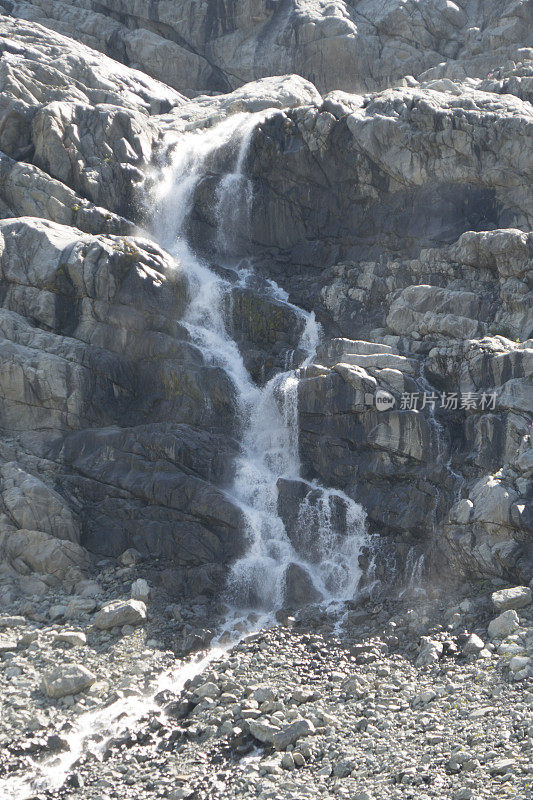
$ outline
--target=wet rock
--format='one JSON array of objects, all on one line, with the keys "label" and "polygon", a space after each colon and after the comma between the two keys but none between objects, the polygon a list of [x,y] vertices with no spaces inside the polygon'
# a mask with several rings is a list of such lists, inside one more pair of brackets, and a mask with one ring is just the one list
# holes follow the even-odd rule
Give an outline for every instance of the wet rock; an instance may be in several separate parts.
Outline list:
[{"label": "wet rock", "polygon": [[285,593],[284,598],[285,606],[289,609],[299,608],[311,603],[319,602],[322,598],[321,594],[314,585],[311,576],[304,568],[297,564],[291,563],[287,568],[285,574]]}]

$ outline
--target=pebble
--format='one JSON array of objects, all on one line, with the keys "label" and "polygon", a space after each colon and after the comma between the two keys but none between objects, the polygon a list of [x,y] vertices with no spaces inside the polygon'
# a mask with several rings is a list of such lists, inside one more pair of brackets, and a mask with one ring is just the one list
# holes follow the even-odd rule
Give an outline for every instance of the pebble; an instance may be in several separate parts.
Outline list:
[{"label": "pebble", "polygon": [[[462,621],[455,633],[442,626],[443,610],[420,601],[397,613],[379,611],[363,614],[336,638],[324,614],[305,628],[297,617],[291,627],[277,627],[245,639],[211,663],[181,691],[164,690],[157,713],[148,713],[128,726],[125,743],[110,744],[104,760],[84,759],[76,766],[76,778],[83,786],[83,800],[110,800],[122,796],[132,800],[196,796],[224,800],[236,798],[334,800],[489,800],[529,800],[528,778],[533,734],[532,697],[521,674],[531,668],[523,659],[512,669],[513,658],[530,659],[533,645],[533,621],[528,607],[521,612],[521,625],[494,643],[495,655],[476,659],[464,659],[466,642],[487,627],[490,593],[482,606],[477,600],[461,608]],[[144,627],[99,628],[88,624],[83,631],[72,631],[72,623],[25,622],[17,633],[18,649],[5,654],[0,675],[0,687],[9,718],[26,731],[21,740],[35,746],[57,732],[68,740],[68,729],[60,727],[86,710],[108,705],[116,698],[141,698],[151,680],[177,662],[161,630],[167,626],[173,636],[185,624],[196,633],[208,624],[204,604],[200,604],[202,623],[185,607],[170,618],[168,597],[156,614],[158,588],[154,582],[150,600],[152,612]],[[64,696],[51,699],[32,691],[42,674],[66,669],[79,652],[94,681],[85,691],[66,686]],[[119,598],[119,585],[128,595],[136,572],[130,566],[116,584],[99,577],[104,608]],[[17,774],[16,760],[6,746],[13,738],[12,723],[0,733],[0,755]],[[70,634],[85,636],[84,650],[70,651],[55,645]],[[35,604],[36,615],[49,607],[49,600]],[[172,706],[176,712],[167,716],[162,709]],[[68,602],[57,592],[56,605]],[[129,631],[127,636],[114,637],[115,631]],[[499,648],[510,648],[512,653],[501,655]]]}]

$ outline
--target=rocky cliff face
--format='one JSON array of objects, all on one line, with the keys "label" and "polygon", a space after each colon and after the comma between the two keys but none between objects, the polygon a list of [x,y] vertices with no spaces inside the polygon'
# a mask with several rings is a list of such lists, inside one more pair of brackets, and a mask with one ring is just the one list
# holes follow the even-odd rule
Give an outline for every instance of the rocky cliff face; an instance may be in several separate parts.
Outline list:
[{"label": "rocky cliff face", "polygon": [[[532,235],[531,157],[533,60],[525,36],[532,9],[529,2],[328,3],[271,1],[186,3],[2,1],[0,21],[0,545],[4,580],[38,592],[47,584],[76,584],[93,557],[116,556],[131,547],[166,564],[165,580],[174,590],[209,594],[221,585],[227,565],[244,551],[241,511],[227,493],[238,448],[239,422],[232,384],[224,370],[208,362],[181,320],[188,301],[188,280],[179,263],[149,238],[151,199],[173,139],[176,149],[187,132],[208,129],[235,114],[273,109],[255,127],[243,168],[253,187],[249,242],[234,232],[234,252],[246,254],[257,275],[256,285],[235,286],[226,316],[250,372],[259,383],[291,362],[300,365],[301,318],[264,289],[272,277],[287,291],[291,301],[317,314],[325,335],[315,358],[298,372],[300,450],[305,476],[341,490],[362,504],[383,545],[376,569],[380,578],[425,554],[427,567],[440,575],[531,579],[533,564],[531,508]],[[222,149],[196,187],[188,237],[209,259],[214,255],[218,185],[228,156]],[[280,514],[287,516],[302,486],[280,485]],[[390,408],[381,412],[374,403],[377,390],[385,391]]]},{"label": "rocky cliff face", "polygon": [[298,73],[314,83],[321,92],[339,89],[351,92],[377,90],[401,83],[408,85],[415,78],[487,78],[487,74],[528,57],[532,38],[526,38],[527,25],[531,22],[531,4],[525,0],[455,1],[449,0],[349,0],[209,0],[202,2],[151,0],[60,0],[2,0],[1,6],[12,15],[41,24],[84,43],[125,64],[141,70],[189,96],[202,92],[225,92],[268,75]]}]

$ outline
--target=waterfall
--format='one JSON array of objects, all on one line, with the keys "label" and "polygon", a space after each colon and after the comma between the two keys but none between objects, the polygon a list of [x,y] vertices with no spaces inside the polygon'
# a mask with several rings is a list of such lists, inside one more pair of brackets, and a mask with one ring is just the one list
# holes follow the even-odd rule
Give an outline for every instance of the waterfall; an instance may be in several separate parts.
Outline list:
[{"label": "waterfall", "polygon": [[[293,369],[275,375],[264,387],[256,386],[248,373],[236,342],[231,338],[224,315],[225,300],[233,288],[229,279],[220,277],[194,252],[187,239],[187,231],[197,188],[222,157],[227,162],[229,153],[231,165],[218,180],[214,194],[216,231],[214,239],[220,263],[227,263],[239,249],[235,241],[245,241],[249,234],[253,196],[251,180],[243,172],[254,128],[263,121],[269,112],[235,114],[211,129],[185,134],[173,151],[159,188],[156,203],[159,210],[155,225],[155,235],[159,242],[176,257],[188,277],[191,299],[183,321],[192,339],[202,350],[206,361],[223,368],[233,383],[242,433],[240,452],[235,465],[235,476],[229,494],[242,511],[246,521],[247,553],[232,566],[228,582],[228,598],[238,606],[257,606],[274,610],[284,603],[287,568],[294,564],[308,576],[316,590],[316,597],[346,599],[354,596],[360,575],[357,556],[364,541],[364,513],[359,505],[342,493],[311,484],[301,514],[301,526],[311,516],[314,520],[313,529],[317,531],[313,547],[319,549],[319,557],[312,560],[303,552],[296,552],[278,511],[278,478],[286,478],[301,482],[298,433],[298,379]],[[298,348],[307,354],[306,364],[312,360],[319,338],[319,327],[314,316],[289,303],[285,291],[269,280],[269,290],[278,302],[287,303],[302,319],[304,328]],[[345,530],[333,530],[332,515],[327,512],[334,497],[345,506]],[[236,268],[241,284],[245,284],[250,270]]]},{"label": "waterfall", "polygon": [[[251,379],[237,345],[228,332],[224,314],[233,284],[218,275],[194,252],[187,240],[187,224],[193,207],[195,191],[219,149],[238,143],[233,169],[221,176],[216,193],[217,243],[222,261],[235,252],[227,232],[236,229],[248,232],[252,198],[250,183],[242,172],[250,139],[255,127],[265,115],[239,114],[210,129],[183,135],[157,190],[156,203],[159,209],[153,238],[173,254],[188,277],[190,300],[183,322],[194,342],[202,349],[205,361],[223,368],[233,383],[238,414],[242,424],[241,447],[229,496],[242,510],[247,528],[248,552],[233,565],[228,582],[228,598],[234,602],[236,619],[242,606],[261,606],[264,611],[258,626],[271,624],[270,613],[284,604],[288,567],[295,566],[308,576],[318,598],[328,601],[353,598],[360,576],[357,557],[365,541],[364,514],[360,506],[342,492],[302,480],[299,453],[298,428],[298,374],[290,369],[273,377],[263,388],[256,385]],[[29,772],[0,780],[0,793],[8,800],[28,800],[38,792],[60,789],[77,759],[88,750],[101,759],[108,740],[135,726],[144,714],[156,710],[155,695],[165,687],[178,694],[185,683],[242,638],[247,626],[236,626],[231,616],[218,640],[203,659],[193,659],[171,671],[162,673],[146,695],[136,698],[129,697],[81,715],[67,735],[68,750],[61,756],[30,763]],[[304,547],[296,549],[278,512],[278,478],[296,480],[309,491],[300,506],[295,528]],[[272,297],[288,305],[301,316],[304,325],[298,349],[307,354],[304,364],[310,363],[319,339],[319,327],[313,314],[307,314],[289,303],[285,292],[271,280],[267,284]],[[245,286],[249,269],[238,269],[236,281]],[[344,522],[340,527],[336,523],[340,506]]]}]

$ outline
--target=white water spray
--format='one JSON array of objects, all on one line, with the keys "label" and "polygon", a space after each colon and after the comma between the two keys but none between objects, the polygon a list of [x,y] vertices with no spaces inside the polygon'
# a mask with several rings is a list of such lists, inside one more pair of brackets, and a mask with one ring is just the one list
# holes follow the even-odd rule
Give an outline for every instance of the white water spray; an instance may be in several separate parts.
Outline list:
[{"label": "white water spray", "polygon": [[[242,426],[241,451],[236,463],[231,498],[243,511],[247,526],[248,550],[233,566],[228,583],[229,599],[241,606],[256,605],[274,610],[284,603],[286,568],[293,563],[305,570],[319,594],[326,600],[353,598],[359,579],[358,555],[364,540],[364,515],[361,508],[344,494],[309,484],[305,512],[299,525],[305,525],[305,519],[313,516],[314,548],[319,550],[319,558],[310,560],[304,552],[296,552],[278,511],[278,478],[301,481],[298,434],[298,380],[293,370],[278,374],[263,387],[257,387],[248,373],[236,343],[229,335],[224,317],[225,299],[231,292],[232,284],[217,275],[193,253],[186,241],[187,227],[198,186],[208,175],[220,152],[233,154],[233,165],[219,178],[215,192],[216,244],[219,258],[226,259],[236,253],[235,239],[249,236],[253,195],[251,181],[243,172],[254,129],[269,113],[256,114],[238,114],[209,130],[187,135],[175,152],[159,190],[158,203],[161,210],[156,232],[158,240],[179,259],[189,279],[191,299],[184,321],[192,338],[201,348],[207,362],[216,364],[225,370],[234,384],[238,415]],[[311,360],[318,343],[319,329],[313,314],[307,314],[288,302],[286,292],[269,280],[269,293],[279,302],[285,303],[301,317],[303,331],[299,346],[307,355],[306,364]],[[345,530],[333,531],[329,509],[334,497],[341,499],[345,509]],[[246,285],[251,270],[237,271],[239,285]]]}]

